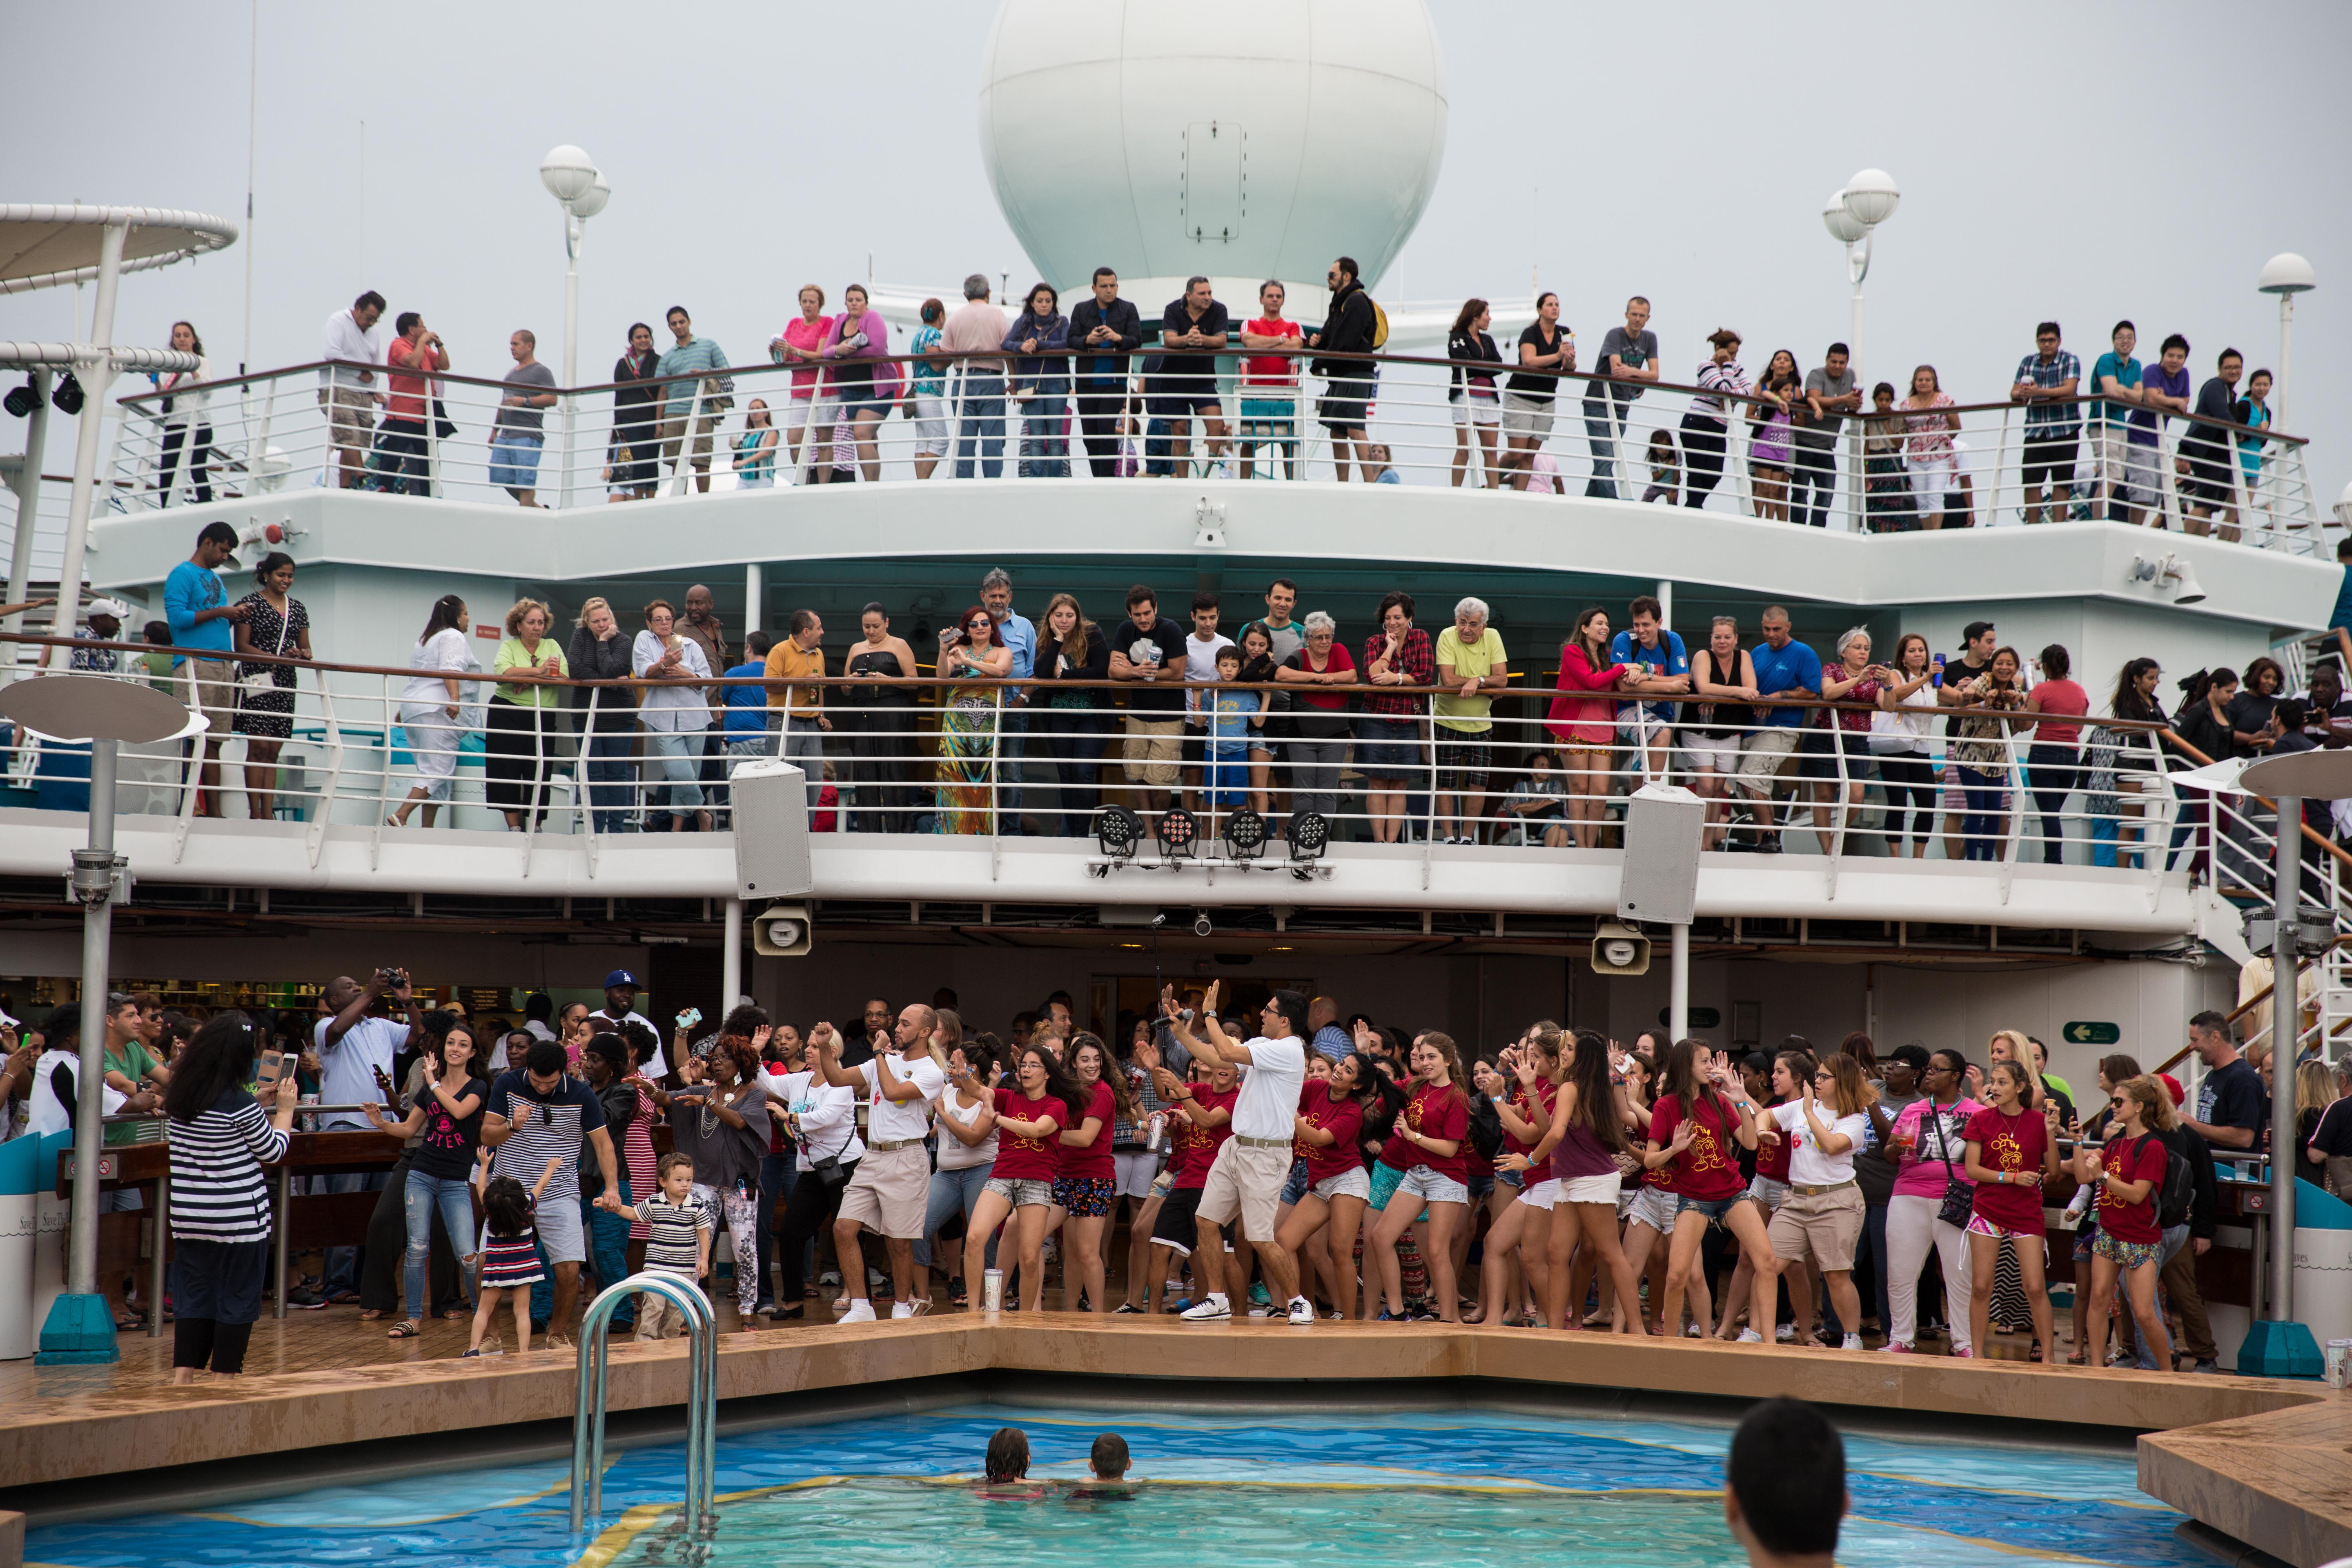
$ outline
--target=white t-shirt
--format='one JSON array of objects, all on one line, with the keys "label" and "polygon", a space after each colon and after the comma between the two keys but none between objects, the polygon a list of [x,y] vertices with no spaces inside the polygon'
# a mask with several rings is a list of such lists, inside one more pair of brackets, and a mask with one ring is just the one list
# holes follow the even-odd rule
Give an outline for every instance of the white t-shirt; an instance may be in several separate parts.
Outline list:
[{"label": "white t-shirt", "polygon": [[610,1032],[618,1035],[622,1026],[631,1022],[642,1025],[653,1033],[656,1043],[653,1053],[645,1063],[642,1070],[647,1079],[657,1080],[668,1075],[660,1030],[655,1027],[650,1020],[633,1010],[617,1021],[601,1010],[591,1013],[589,1020],[593,1033]]},{"label": "white t-shirt", "polygon": [[1307,1045],[1303,1039],[1293,1035],[1276,1041],[1261,1036],[1245,1042],[1252,1060],[1240,1068],[1240,1085],[1231,1123],[1234,1135],[1262,1139],[1289,1139],[1295,1132],[1298,1100],[1306,1077]]},{"label": "white t-shirt", "polygon": [[1805,1116],[1801,1100],[1774,1107],[1770,1113],[1790,1146],[1790,1182],[1798,1186],[1832,1186],[1854,1179],[1853,1158],[1866,1138],[1870,1120],[1864,1111],[1832,1119],[1827,1113],[1829,1108],[1817,1100],[1816,1109],[1833,1132],[1850,1140],[1847,1148],[1836,1154],[1823,1153]]},{"label": "white t-shirt", "polygon": [[[360,1019],[336,1041],[330,1043],[326,1036],[330,1020],[322,1018],[314,1026],[313,1041],[322,1069],[320,1089],[321,1103],[350,1105],[383,1100],[373,1074],[379,1068],[389,1078],[396,1052],[409,1041],[409,1026],[381,1017],[369,1016]],[[323,1129],[364,1128],[371,1125],[362,1114],[346,1112],[328,1114],[320,1123]]]},{"label": "white t-shirt", "polygon": [[929,1105],[945,1088],[945,1074],[927,1053],[909,1063],[902,1058],[893,1060],[892,1074],[901,1082],[912,1081],[921,1095],[913,1100],[892,1101],[881,1094],[878,1061],[871,1059],[856,1068],[866,1079],[868,1104],[867,1134],[872,1139],[887,1142],[920,1141],[929,1131]]},{"label": "white t-shirt", "polygon": [[[64,1064],[78,1096],[79,1060],[76,1050],[60,1047],[44,1051],[34,1062],[28,1121],[25,1131],[27,1135],[44,1135],[70,1130],[74,1126],[75,1106],[58,1100],[50,1084],[57,1066]],[[114,1115],[128,1098],[101,1080],[101,1115]]]},{"label": "white t-shirt", "polygon": [[[1186,677],[1188,681],[1213,681],[1216,678],[1216,653],[1220,648],[1235,646],[1232,638],[1218,633],[1207,641],[1201,640],[1195,633],[1188,633],[1185,639],[1186,658]],[[1186,697],[1188,712],[1197,711],[1201,692],[1187,690]]]},{"label": "white t-shirt", "polygon": [[[966,1145],[949,1130],[941,1128],[935,1167],[940,1171],[967,1169],[978,1166],[992,1166],[998,1152],[998,1137],[993,1131],[977,1145]],[[969,1128],[990,1102],[986,1098],[969,1106],[959,1105],[959,1094],[951,1090],[941,1095],[936,1106],[940,1116]]]},{"label": "white t-shirt", "polygon": [[845,1163],[861,1158],[866,1150],[855,1126],[856,1090],[845,1087],[836,1088],[815,1081],[812,1073],[804,1071],[777,1077],[762,1074],[763,1085],[771,1099],[800,1117],[799,1172],[810,1173],[816,1159],[833,1157]]}]

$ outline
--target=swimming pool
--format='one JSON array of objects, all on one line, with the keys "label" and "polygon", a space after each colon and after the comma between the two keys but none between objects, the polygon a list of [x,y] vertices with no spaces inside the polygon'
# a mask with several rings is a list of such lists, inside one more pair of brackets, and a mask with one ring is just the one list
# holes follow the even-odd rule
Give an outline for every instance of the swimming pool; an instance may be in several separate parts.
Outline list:
[{"label": "swimming pool", "polygon": [[[1738,1559],[1722,1524],[1719,1489],[1727,1425],[1529,1415],[1472,1407],[1265,1418],[1138,1409],[1131,1414],[977,1404],[928,1412],[778,1427],[722,1438],[718,1466],[720,1530],[708,1561],[719,1565],[862,1562],[922,1565],[1015,1561],[1024,1568],[1155,1568],[1294,1563],[1310,1549],[1373,1563],[1513,1564],[1567,1552],[1584,1563],[1640,1568],[1715,1568]],[[368,1565],[372,1568],[610,1568],[681,1561],[674,1531],[684,1471],[681,1447],[634,1448],[609,1458],[604,1517],[577,1540],[567,1532],[567,1465],[553,1461],[320,1489],[216,1510],[47,1526],[29,1532],[26,1563],[75,1568]],[[2211,1562],[2172,1533],[2182,1516],[2139,1493],[2130,1456],[1848,1435],[1853,1507],[1837,1557],[1857,1568],[2020,1568],[2059,1563],[2204,1568]],[[1034,1478],[1078,1481],[1094,1436],[1115,1429],[1128,1439],[1142,1484],[1123,1497],[1055,1486],[1038,1501],[985,1500],[954,1480],[972,1474],[991,1432],[1010,1424],[1029,1433]]]}]

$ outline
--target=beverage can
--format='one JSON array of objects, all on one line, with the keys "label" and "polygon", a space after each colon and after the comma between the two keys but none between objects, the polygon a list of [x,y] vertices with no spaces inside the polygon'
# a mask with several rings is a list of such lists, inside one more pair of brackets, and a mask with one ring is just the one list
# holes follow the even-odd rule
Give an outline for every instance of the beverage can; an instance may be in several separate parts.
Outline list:
[{"label": "beverage can", "polygon": [[[305,1132],[315,1132],[318,1129],[318,1119],[315,1114],[304,1113],[299,1117],[299,1130]],[[305,1106],[313,1106],[321,1102],[321,1095],[317,1092],[307,1092],[299,1095],[299,1102]]]},{"label": "beverage can", "polygon": [[2352,1385],[2352,1338],[2331,1339],[2325,1347],[2325,1362],[2326,1381],[2331,1387],[2344,1389]]},{"label": "beverage can", "polygon": [[998,1312],[1002,1310],[1003,1302],[1004,1279],[1003,1270],[997,1268],[987,1268],[983,1275],[983,1295],[982,1307],[984,1311]]},{"label": "beverage can", "polygon": [[1148,1152],[1156,1152],[1160,1148],[1165,1131],[1166,1112],[1154,1112],[1148,1120],[1145,1147]]}]

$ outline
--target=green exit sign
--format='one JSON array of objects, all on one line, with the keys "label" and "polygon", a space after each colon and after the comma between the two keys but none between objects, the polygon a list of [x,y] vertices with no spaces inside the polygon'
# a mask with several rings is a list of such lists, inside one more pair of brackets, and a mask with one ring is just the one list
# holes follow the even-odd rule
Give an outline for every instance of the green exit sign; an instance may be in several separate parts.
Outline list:
[{"label": "green exit sign", "polygon": [[2101,1021],[2075,1021],[2063,1024],[2061,1038],[2071,1044],[2100,1046],[2112,1046],[2120,1042],[2120,1026],[2115,1023]]},{"label": "green exit sign", "polygon": [[[1693,1007],[1688,1009],[1687,1025],[1694,1029],[1719,1028],[1722,1021],[1720,1010],[1709,1007]],[[1670,1009],[1661,1008],[1656,1021],[1663,1026],[1670,1025]]]}]

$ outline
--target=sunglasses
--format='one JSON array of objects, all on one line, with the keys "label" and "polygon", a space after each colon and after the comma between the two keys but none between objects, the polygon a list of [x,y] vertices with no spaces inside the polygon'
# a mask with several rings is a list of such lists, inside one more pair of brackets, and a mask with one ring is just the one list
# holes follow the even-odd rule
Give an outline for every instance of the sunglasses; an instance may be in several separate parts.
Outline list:
[{"label": "sunglasses", "polygon": [[2113,1107],[2119,1109],[2125,1107],[2126,1101],[2125,1097],[2113,1097],[2108,1103]]}]

